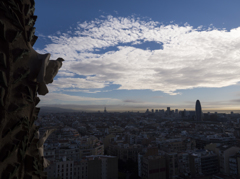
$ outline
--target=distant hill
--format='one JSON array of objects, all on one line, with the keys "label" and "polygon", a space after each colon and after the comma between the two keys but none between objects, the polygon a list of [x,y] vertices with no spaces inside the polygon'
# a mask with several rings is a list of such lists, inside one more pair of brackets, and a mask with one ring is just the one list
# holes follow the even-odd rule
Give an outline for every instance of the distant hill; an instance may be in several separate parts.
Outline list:
[{"label": "distant hill", "polygon": [[69,109],[56,107],[46,107],[42,106],[41,108],[40,106],[40,111],[39,115],[45,114],[48,113],[57,113],[72,112],[79,112],[81,111]]}]

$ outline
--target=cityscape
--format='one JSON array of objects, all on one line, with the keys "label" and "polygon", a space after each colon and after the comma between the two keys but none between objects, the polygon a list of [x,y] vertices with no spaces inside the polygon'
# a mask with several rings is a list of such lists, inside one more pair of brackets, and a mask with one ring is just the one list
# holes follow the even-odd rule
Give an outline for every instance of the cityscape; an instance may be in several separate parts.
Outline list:
[{"label": "cityscape", "polygon": [[240,1],[208,0],[195,1],[191,0],[182,1],[178,0],[165,1],[157,0],[90,0],[66,1],[0,0],[0,179],[240,179],[240,74],[240,36],[239,11]]},{"label": "cityscape", "polygon": [[106,106],[103,111],[93,112],[76,112],[68,113],[59,111],[59,113],[47,113],[40,115],[35,123],[39,128],[40,136],[43,136],[47,130],[56,129],[44,143],[44,157],[48,163],[48,167],[44,169],[49,179],[83,179],[90,178],[115,179],[119,178],[166,179],[221,179],[240,178],[240,114],[232,112],[230,114],[214,112],[203,113],[200,101],[196,99],[195,111],[179,110],[178,109],[172,110],[169,106],[165,109],[146,109],[145,113],[133,112],[108,112]]}]

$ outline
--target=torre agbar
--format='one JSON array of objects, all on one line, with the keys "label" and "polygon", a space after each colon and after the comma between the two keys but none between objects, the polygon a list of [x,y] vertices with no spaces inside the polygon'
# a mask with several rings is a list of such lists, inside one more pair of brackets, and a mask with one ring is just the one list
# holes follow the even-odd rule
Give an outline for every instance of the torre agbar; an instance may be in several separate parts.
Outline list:
[{"label": "torre agbar", "polygon": [[199,99],[198,101],[197,99],[195,108],[196,116],[196,120],[198,121],[202,121],[202,112],[201,105]]}]

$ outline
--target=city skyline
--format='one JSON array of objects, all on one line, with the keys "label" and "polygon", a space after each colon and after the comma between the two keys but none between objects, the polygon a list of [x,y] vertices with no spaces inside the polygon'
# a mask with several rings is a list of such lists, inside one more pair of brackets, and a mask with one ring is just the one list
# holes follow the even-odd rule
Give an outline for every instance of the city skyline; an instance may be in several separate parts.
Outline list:
[{"label": "city skyline", "polygon": [[[105,108],[106,110],[106,112],[112,113],[117,112],[123,113],[128,112],[132,112],[136,113],[137,112],[142,113],[146,113],[147,111],[151,114],[153,109],[155,114],[157,109],[159,112],[160,110],[164,110],[164,112],[166,112],[168,107],[162,108],[137,108],[139,109],[133,108],[127,108],[117,109],[111,106],[105,107],[107,106],[92,106],[94,105],[88,106],[85,105],[81,106],[75,106],[69,105],[63,106],[59,105],[51,106],[47,105],[49,106],[45,106],[41,107],[41,111],[40,112],[41,114],[48,113],[75,112],[87,112],[92,113],[98,112],[105,113]],[[203,108],[202,113],[209,113],[213,114],[217,113],[224,114],[232,114],[230,113],[239,114],[240,112],[240,110],[204,110]],[[173,111],[177,110],[179,112],[178,113],[182,111],[195,111],[197,110],[192,108],[190,109],[176,108],[172,108],[170,107]]]},{"label": "city skyline", "polygon": [[165,2],[151,1],[151,3],[143,1],[127,1],[115,2],[109,1],[99,2],[95,0],[90,2],[80,1],[69,2],[61,0],[57,3],[48,1],[36,2],[36,14],[39,18],[36,22],[36,35],[39,37],[34,47],[39,53],[51,53],[51,59],[64,58],[63,66],[55,78],[53,83],[48,85],[49,95],[41,96],[39,106],[56,106],[80,108],[82,106],[92,108],[96,105],[101,106],[111,106],[113,110],[123,110],[127,109],[136,111],[148,108],[162,109],[168,106],[179,109],[193,109],[196,99],[200,100],[204,110],[240,110],[240,95],[239,84],[240,50],[239,46],[240,38],[240,25],[236,17],[240,14],[238,9],[240,2],[228,3],[224,1],[205,1],[197,2],[187,1],[181,2],[177,1]]}]

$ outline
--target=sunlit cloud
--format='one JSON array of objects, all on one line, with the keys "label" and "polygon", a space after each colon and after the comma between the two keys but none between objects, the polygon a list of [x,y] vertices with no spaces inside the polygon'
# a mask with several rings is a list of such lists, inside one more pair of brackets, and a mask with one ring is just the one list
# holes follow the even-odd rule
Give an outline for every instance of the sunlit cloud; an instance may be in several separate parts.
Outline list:
[{"label": "sunlit cloud", "polygon": [[[77,27],[72,29],[66,33],[57,32],[57,36],[48,36],[52,42],[43,49],[37,49],[42,53],[51,53],[54,59],[61,57],[65,59],[64,64],[59,73],[59,78],[50,86],[54,90],[61,88],[62,92],[71,88],[75,90],[102,89],[110,84],[117,84],[121,86],[117,89],[133,90],[137,89],[140,90],[149,89],[153,91],[160,91],[172,95],[177,95],[176,90],[183,89],[191,89],[199,87],[214,88],[218,88],[233,85],[240,81],[240,28],[236,28],[229,31],[222,29],[217,29],[211,26],[205,29],[201,26],[194,28],[188,24],[181,26],[176,24],[164,25],[158,22],[152,21],[144,21],[139,18],[133,17],[115,17],[110,16],[88,22],[78,23]],[[142,44],[146,42],[154,42],[159,44],[159,48],[154,50],[137,48],[136,44]],[[100,53],[102,49],[111,47],[116,49]],[[74,78],[73,74],[85,76],[85,78]],[[160,44],[164,47],[160,48]]]}]

